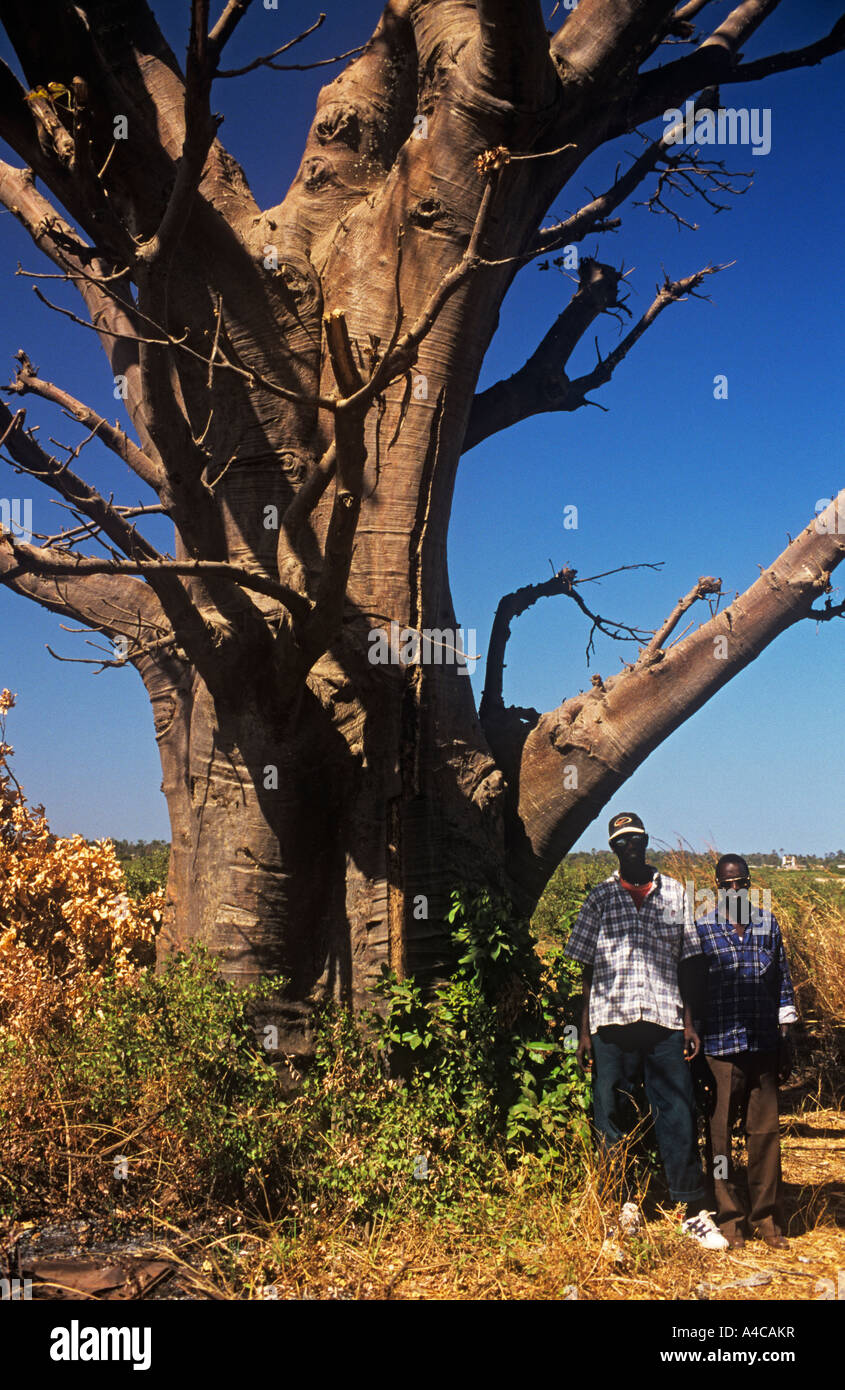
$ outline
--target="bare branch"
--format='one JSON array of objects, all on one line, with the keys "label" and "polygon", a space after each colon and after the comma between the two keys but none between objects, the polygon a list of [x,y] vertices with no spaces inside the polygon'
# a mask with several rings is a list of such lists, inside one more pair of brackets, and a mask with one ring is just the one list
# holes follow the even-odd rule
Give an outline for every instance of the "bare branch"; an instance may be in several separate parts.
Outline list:
[{"label": "bare branch", "polygon": [[[68,503],[52,498],[51,502],[60,507],[69,510],[79,524],[73,528],[68,528],[52,534],[33,532],[33,537],[47,547],[58,546],[63,547],[73,545],[87,538],[99,539],[100,528],[93,521],[83,519]],[[165,515],[162,505],[140,506],[135,507],[111,503],[117,513],[124,518],[131,518],[152,514]],[[113,556],[114,551],[107,547]]]},{"label": "bare branch", "polygon": [[5,531],[0,537],[0,585],[64,617],[81,621],[93,630],[124,636],[134,633],[139,622],[150,623],[161,633],[168,629],[158,621],[164,615],[151,587],[138,579],[118,575],[59,580],[37,577],[33,574],[22,572]]},{"label": "bare branch", "polygon": [[34,285],[33,292],[45,306],[80,326],[95,332],[102,338],[110,338],[130,342],[139,352],[141,345],[175,348],[202,363],[206,368],[215,367],[236,374],[254,389],[260,389],[294,404],[315,405],[332,412],[337,406],[336,398],[313,395],[303,395],[279,386],[257,370],[231,361],[218,349],[217,357],[213,359],[191,347],[184,336],[180,338],[163,327],[147,313],[139,309],[132,310],[139,320],[145,322],[162,335],[158,338],[144,336],[135,330],[121,332],[103,327],[102,311],[97,313],[94,322],[89,322],[50,300]]},{"label": "bare branch", "polygon": [[[845,515],[845,491],[808,525],[745,593],[667,650],[659,662],[634,664],[587,692],[542,715],[532,730],[524,734],[513,762],[512,780],[518,791],[517,813],[521,834],[512,862],[515,879],[523,885],[546,880],[561,856],[611,796],[655,748],[783,632],[812,613],[818,596],[829,590],[831,573],[845,558],[845,529],[839,529],[839,518]],[[569,790],[562,786],[561,769],[568,765],[576,773]]]},{"label": "bare branch", "polygon": [[[3,543],[13,549],[22,573],[41,577],[83,577],[86,564],[93,575],[121,573],[121,563],[125,564],[124,574],[148,573],[149,582],[185,648],[200,667],[210,673],[219,663],[219,651],[215,646],[209,629],[187,594],[170,562],[163,561],[155,549],[124,516],[64,464],[49,456],[24,428],[25,411],[19,411],[13,417],[5,403],[0,402],[0,444],[6,445],[17,467],[52,488],[95,524],[130,559],[125,562],[87,560],[71,554],[59,559],[57,552],[24,546],[3,533]],[[225,612],[232,604],[227,593],[217,605]],[[148,571],[133,566],[135,561],[146,563]]]},{"label": "bare branch", "polygon": [[[571,568],[563,568],[548,580],[525,586],[504,596],[498,603],[491,632],[485,675],[485,683],[479,710],[479,717],[484,727],[504,711],[503,686],[504,657],[512,621],[542,598],[562,595],[571,598],[592,623],[586,649],[587,663],[593,648],[593,638],[597,630],[617,641],[643,640],[647,633],[645,629],[637,628],[593,613],[577,591],[577,586],[592,580],[576,580],[577,571]],[[621,569],[659,568],[662,562],[643,565],[626,565]],[[605,573],[611,574],[619,571],[613,570]],[[594,580],[605,576],[593,576]]]},{"label": "bare branch", "polygon": [[672,21],[686,22],[691,20],[699,14],[713,0],[688,0],[688,3],[684,4],[672,14]]},{"label": "bare branch", "polygon": [[253,0],[227,0],[225,7],[218,20],[208,34],[208,50],[210,59],[216,64],[219,60],[222,50],[236,28],[251,6]]},{"label": "bare branch", "polygon": [[827,58],[845,50],[845,15],[843,15],[824,38],[802,48],[773,54],[745,64],[741,64],[721,80],[725,83],[747,82],[760,80],[775,74],[817,65]]},{"label": "bare branch", "polygon": [[22,410],[13,415],[4,402],[0,402],[0,445],[5,445],[18,468],[54,490],[92,521],[130,558],[159,559],[158,553],[115,508],[92,487],[72,472],[66,463],[62,464],[44,451],[31,434],[24,429],[26,411]]},{"label": "bare branch", "polygon": [[[650,212],[669,215],[679,227],[684,226],[691,230],[698,230],[698,224],[690,222],[666,201],[667,193],[674,193],[686,198],[700,198],[716,212],[726,211],[730,205],[718,201],[715,195],[740,196],[747,192],[753,179],[753,172],[741,171],[731,173],[726,170],[724,161],[705,160],[698,149],[693,149],[666,159],[664,167],[660,170],[657,187],[648,198],[633,205],[647,207]],[[745,187],[740,186],[731,180],[746,179]]]},{"label": "bare branch", "polygon": [[691,590],[680,600],[637,659],[635,666],[640,667],[649,666],[662,659],[665,654],[663,650],[666,642],[682,616],[694,603],[708,596],[716,596],[722,594],[721,579],[710,576],[702,576]]},{"label": "bare branch", "polygon": [[[313,24],[296,36],[266,56],[257,58],[241,68],[219,71],[214,76],[222,78],[231,78],[247,74],[263,66],[271,67],[277,70],[285,70],[284,65],[277,65],[272,61],[304,40],[321,27],[327,16],[322,12]],[[344,55],[318,63],[306,65],[307,67],[324,65],[362,51],[362,46]]]},{"label": "bare branch", "polygon": [[710,265],[692,275],[676,281],[664,280],[650,306],[613,351],[603,358],[597,351],[597,363],[591,372],[571,380],[564,369],[569,356],[595,316],[618,306],[617,289],[622,274],[611,267],[584,259],[578,291],[527,362],[509,378],[502,380],[475,396],[464,442],[464,452],[491,436],[535,414],[550,412],[571,412],[590,404],[588,393],[608,383],[617,367],[666,307],[689,297],[703,298],[696,293],[705,278],[727,267]]},{"label": "bare branch", "polygon": [[[683,132],[683,122],[678,122],[650,144],[620,177],[616,177],[611,187],[563,221],[541,229],[533,245],[526,251],[498,261],[486,261],[485,265],[525,264],[542,254],[547,254],[566,245],[578,243],[589,235],[606,230],[615,230],[622,224],[610,216],[660,163],[673,157],[670,153]],[[710,100],[704,93],[694,107],[695,114],[711,110]]]},{"label": "bare branch", "polygon": [[158,576],[194,577],[202,580],[215,579],[230,581],[238,587],[274,598],[303,620],[309,616],[310,606],[302,596],[266,576],[224,562],[167,560],[159,559],[152,561],[110,560],[74,555],[32,546],[3,531],[0,539],[12,550],[21,574],[31,573],[40,578],[83,578],[100,575],[137,575],[154,580]]},{"label": "bare branch", "polygon": [[125,378],[127,389],[127,404],[134,426],[146,448],[154,447],[146,428],[137,361],[137,337],[132,317],[132,306],[121,299],[109,282],[111,272],[105,268],[96,249],[88,246],[59,214],[53,205],[35,189],[31,170],[16,169],[0,160],[0,202],[8,208],[27,231],[36,245],[61,271],[71,276],[91,316],[92,322],[76,317],[75,321],[96,332],[113,372]]},{"label": "bare branch", "polygon": [[336,309],[324,317],[324,328],[329,352],[335,377],[342,396],[351,398],[364,389],[365,384],[354,360],[345,314],[342,310]]},{"label": "bare branch", "polygon": [[[215,75],[222,78],[237,77],[260,66],[266,66],[275,71],[307,71],[337,63],[364,53],[367,45],[359,45],[352,49],[325,59],[301,64],[281,64],[271,61],[273,54],[258,59],[244,68],[232,70],[221,71]],[[291,45],[285,45],[277,52],[282,52]]]},{"label": "bare branch", "polygon": [[561,407],[554,404],[566,387],[565,365],[575,347],[596,317],[618,303],[619,270],[585,257],[580,263],[578,289],[531,357],[518,372],[479,393],[474,399],[463,447],[465,452],[492,434],[507,428],[529,414]]},{"label": "bare branch", "polygon": [[[99,674],[108,669],[120,669],[146,656],[159,656],[168,649],[175,650],[178,645],[174,636],[170,635],[150,642],[145,642],[122,635],[121,649],[124,654],[97,658],[67,657],[56,652],[46,643],[46,649],[53,659],[63,663],[92,665],[98,668],[93,674]],[[96,650],[107,650],[90,641],[85,644]],[[65,625],[60,624],[67,631],[93,631],[96,629],[67,629]]]},{"label": "bare branch", "polygon": [[150,458],[132,442],[118,425],[112,425],[90,408],[57,386],[40,378],[26,353],[20,349],[16,355],[19,365],[14,382],[6,389],[17,394],[33,394],[61,406],[69,415],[94,432],[111,451],[119,456],[145,483],[156,491],[160,491],[165,482],[165,474],[158,462]]},{"label": "bare branch", "polygon": [[736,58],[742,44],[748,41],[756,30],[779,5],[781,0],[742,0],[703,42],[702,48],[718,48],[729,54],[732,60]]},{"label": "bare branch", "polygon": [[825,602],[823,609],[811,608],[806,616],[817,621],[828,621],[840,617],[845,617],[845,600],[837,604],[833,604],[832,600],[828,598]]},{"label": "bare branch", "polygon": [[576,396],[584,397],[587,392],[609,381],[614,370],[628,354],[633,346],[669,304],[682,302],[688,298],[708,298],[697,293],[698,288],[708,276],[721,272],[733,263],[720,266],[709,265],[689,276],[673,281],[666,277],[662,286],[658,286],[655,299],[640,319],[612,352],[598,362],[592,372],[571,382],[571,387]]},{"label": "bare branch", "polygon": [[801,49],[775,54],[744,64],[738,61],[742,45],[775,7],[780,0],[757,0],[737,7],[713,33],[692,53],[675,62],[642,74],[634,92],[608,134],[630,129],[671,109],[676,109],[693,93],[709,86],[760,80],[774,74],[817,64],[845,49],[845,14],[839,18],[826,36]]}]

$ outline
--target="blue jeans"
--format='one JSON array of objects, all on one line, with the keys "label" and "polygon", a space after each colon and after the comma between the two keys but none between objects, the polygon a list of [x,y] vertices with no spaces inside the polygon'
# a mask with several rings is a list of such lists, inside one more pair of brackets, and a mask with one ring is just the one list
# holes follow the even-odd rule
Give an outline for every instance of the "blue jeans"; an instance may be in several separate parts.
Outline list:
[{"label": "blue jeans", "polygon": [[594,1122],[604,1148],[610,1153],[627,1138],[636,1118],[631,1092],[633,1084],[643,1077],[660,1153],[672,1201],[706,1206],[703,1172],[699,1154],[694,1094],[689,1067],[683,1052],[683,1030],[670,1030],[642,1020],[635,1024],[605,1026],[592,1035]]}]

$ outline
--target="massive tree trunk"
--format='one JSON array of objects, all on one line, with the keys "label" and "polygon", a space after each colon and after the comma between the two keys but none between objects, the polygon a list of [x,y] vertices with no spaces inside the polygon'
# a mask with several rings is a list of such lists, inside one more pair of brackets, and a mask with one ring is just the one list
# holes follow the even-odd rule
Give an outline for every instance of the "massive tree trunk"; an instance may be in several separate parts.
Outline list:
[{"label": "massive tree trunk", "polygon": [[[306,1051],[309,1007],[328,994],[362,1004],[383,964],[428,978],[445,968],[447,896],[460,883],[492,884],[529,912],[562,854],[651,750],[783,629],[811,612],[845,546],[837,525],[813,523],[749,593],[664,655],[671,618],[627,671],[546,715],[505,706],[500,682],[507,622],[493,645],[481,718],[459,660],[445,546],[455,476],[463,449],[532,412],[573,410],[606,381],[659,312],[695,289],[713,266],[664,286],[645,315],[590,376],[570,381],[564,369],[576,342],[617,299],[618,270],[584,258],[575,295],[521,372],[476,397],[475,386],[505,292],[521,265],[615,225],[612,213],[652,171],[671,174],[672,146],[662,133],[609,190],[562,224],[541,228],[547,207],[597,146],[713,84],[744,80],[739,47],[775,5],[746,2],[689,54],[654,73],[639,70],[667,35],[690,34],[701,4],[676,7],[664,0],[583,0],[550,41],[536,0],[392,0],[365,51],[322,90],[299,173],[280,206],[261,211],[216,135],[208,95],[227,41],[249,6],[230,2],[210,28],[207,2],[193,0],[185,79],[143,3],[49,0],[36,33],[23,0],[4,0],[0,9],[32,90],[27,95],[7,69],[0,82],[0,134],[67,210],[67,222],[16,166],[0,165],[0,198],[80,291],[126,400],[138,445],[21,362],[13,389],[62,404],[131,468],[176,527],[173,558],[143,539],[143,522],[49,457],[4,405],[0,425],[15,463],[69,500],[111,546],[115,559],[80,554],[78,534],[29,543],[0,536],[0,579],[19,592],[110,635],[140,671],[153,706],[174,840],[163,951],[199,937],[219,955],[224,973],[240,982],[280,970],[287,978],[286,1045]],[[391,627],[440,634],[418,662],[381,661]],[[769,59],[771,72],[817,60],[843,47],[842,22],[815,47]],[[576,576],[563,572],[556,592],[577,598]],[[717,590],[702,580],[683,606]],[[534,599],[527,591],[507,610],[513,617]]]}]

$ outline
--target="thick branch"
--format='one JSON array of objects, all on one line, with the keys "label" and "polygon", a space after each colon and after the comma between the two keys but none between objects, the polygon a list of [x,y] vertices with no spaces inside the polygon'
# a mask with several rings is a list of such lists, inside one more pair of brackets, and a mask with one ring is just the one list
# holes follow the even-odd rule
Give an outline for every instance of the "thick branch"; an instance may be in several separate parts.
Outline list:
[{"label": "thick branch", "polygon": [[689,22],[701,12],[713,0],[688,0],[688,3],[684,4],[678,9],[673,12],[672,19],[676,22]]},{"label": "thick branch", "polygon": [[518,777],[519,792],[511,826],[516,891],[527,902],[537,896],[563,854],[652,750],[761,653],[780,634],[804,618],[818,616],[813,603],[830,588],[830,574],[845,557],[845,532],[838,519],[845,515],[845,489],[732,604],[664,652],[661,660],[638,663],[544,716],[524,739]]},{"label": "thick branch", "polygon": [[521,109],[544,109],[553,102],[558,84],[550,54],[548,38],[541,6],[538,0],[475,0],[480,33],[476,45],[473,80],[486,95],[510,102]]},{"label": "thick branch", "polygon": [[545,410],[565,408],[558,404],[562,384],[566,382],[564,368],[572,352],[592,322],[603,312],[616,304],[620,275],[613,267],[585,258],[579,265],[579,288],[530,358],[518,372],[481,392],[474,398],[463,447],[464,453],[492,434],[499,432],[529,415]]},{"label": "thick branch", "polygon": [[252,0],[228,0],[218,20],[211,30],[208,36],[208,46],[209,58],[216,64],[219,60],[222,50],[237,26],[245,15],[252,4]]},{"label": "thick branch", "polygon": [[323,565],[316,591],[313,612],[305,628],[302,645],[309,668],[327,648],[340,629],[363,490],[364,470],[367,454],[364,439],[365,409],[345,406],[338,409],[335,418],[335,494],[324,549]]},{"label": "thick branch", "polygon": [[738,61],[742,44],[776,6],[779,0],[759,0],[759,3],[739,6],[694,52],[675,62],[646,73],[641,76],[618,124],[614,123],[610,135],[633,127],[680,106],[689,96],[705,87],[760,80],[777,73],[817,64],[845,49],[845,15],[840,17],[826,36],[801,49],[775,54],[744,64]]},{"label": "thick branch", "polygon": [[845,50],[845,14],[832,27],[828,35],[803,48],[774,54],[740,65],[722,80],[726,83],[747,82],[760,80],[775,74],[817,65],[826,59]]},{"label": "thick branch", "polygon": [[564,82],[571,87],[609,93],[622,77],[640,64],[653,49],[656,38],[664,29],[666,21],[674,10],[674,0],[615,0],[609,5],[606,0],[581,0],[552,40],[552,49]]},{"label": "thick branch", "polygon": [[162,220],[154,236],[138,247],[137,255],[139,260],[150,266],[160,259],[169,263],[184,229],[201,181],[204,167],[216,133],[217,123],[211,116],[209,101],[215,57],[210,53],[207,33],[209,0],[191,0],[191,28],[187,55],[184,106],[185,134],[176,176]]}]

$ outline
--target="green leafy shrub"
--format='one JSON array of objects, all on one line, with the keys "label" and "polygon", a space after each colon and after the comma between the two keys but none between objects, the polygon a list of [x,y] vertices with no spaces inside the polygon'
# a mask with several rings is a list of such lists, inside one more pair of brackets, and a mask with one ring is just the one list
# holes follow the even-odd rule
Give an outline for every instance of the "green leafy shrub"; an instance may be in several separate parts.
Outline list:
[{"label": "green leafy shrub", "polygon": [[[172,958],[161,975],[142,969],[132,981],[106,976],[67,1025],[47,1031],[38,1044],[0,1035],[0,1204],[19,1215],[64,1203],[78,1210],[117,1210],[130,1216],[163,1207],[169,1217],[224,1201],[258,1199],[265,1213],[300,1223],[314,1213],[336,1210],[358,1221],[390,1208],[432,1213],[454,1204],[487,1204],[508,1181],[508,1168],[534,1160],[572,1178],[587,1130],[588,1083],[576,1067],[567,993],[537,954],[528,926],[487,893],[452,896],[453,974],[432,991],[383,971],[380,1011],[356,1018],[337,1004],[325,1008],[317,1023],[315,1057],[294,1097],[259,1043],[254,1019],[270,1017],[282,980],[238,991],[218,978],[214,960],[199,946]],[[116,1154],[127,1160],[126,1177],[113,1172]]]},{"label": "green leafy shrub", "polygon": [[129,896],[134,900],[142,900],[154,891],[166,889],[170,856],[170,848],[165,843],[152,846],[142,854],[124,858],[118,853]]}]

